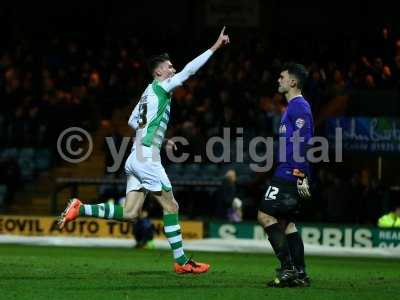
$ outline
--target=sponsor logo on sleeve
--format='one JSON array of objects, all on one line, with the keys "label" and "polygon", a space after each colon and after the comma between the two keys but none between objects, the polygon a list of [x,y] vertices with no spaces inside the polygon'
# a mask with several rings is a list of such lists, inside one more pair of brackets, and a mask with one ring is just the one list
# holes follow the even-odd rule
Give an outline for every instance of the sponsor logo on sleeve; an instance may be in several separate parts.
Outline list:
[{"label": "sponsor logo on sleeve", "polygon": [[302,118],[297,118],[299,119],[296,119],[295,123],[296,127],[300,129],[304,126],[305,122],[306,121]]},{"label": "sponsor logo on sleeve", "polygon": [[281,125],[279,129],[279,133],[283,134],[286,133],[286,129],[287,131],[285,124],[284,124],[282,125]]}]

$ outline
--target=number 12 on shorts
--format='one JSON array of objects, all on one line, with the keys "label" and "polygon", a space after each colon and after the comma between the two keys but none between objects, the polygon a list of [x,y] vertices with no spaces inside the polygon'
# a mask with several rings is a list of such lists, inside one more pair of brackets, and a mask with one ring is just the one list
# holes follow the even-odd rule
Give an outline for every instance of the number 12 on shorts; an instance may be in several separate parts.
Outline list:
[{"label": "number 12 on shorts", "polygon": [[269,186],[266,192],[265,196],[265,200],[276,200],[276,195],[278,194],[279,190],[279,188],[273,186]]}]

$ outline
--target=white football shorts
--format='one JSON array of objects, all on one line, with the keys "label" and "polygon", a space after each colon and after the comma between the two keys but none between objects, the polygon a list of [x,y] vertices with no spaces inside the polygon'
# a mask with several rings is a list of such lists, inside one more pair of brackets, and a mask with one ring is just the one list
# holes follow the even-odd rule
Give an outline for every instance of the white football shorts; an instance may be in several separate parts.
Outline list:
[{"label": "white football shorts", "polygon": [[162,166],[160,157],[154,154],[153,157],[143,157],[143,155],[138,155],[137,151],[134,149],[129,156],[125,164],[125,172],[127,176],[126,194],[128,194],[130,191],[139,190],[143,188],[148,191],[156,192],[161,190],[168,191],[172,191],[172,186],[163,166]]}]

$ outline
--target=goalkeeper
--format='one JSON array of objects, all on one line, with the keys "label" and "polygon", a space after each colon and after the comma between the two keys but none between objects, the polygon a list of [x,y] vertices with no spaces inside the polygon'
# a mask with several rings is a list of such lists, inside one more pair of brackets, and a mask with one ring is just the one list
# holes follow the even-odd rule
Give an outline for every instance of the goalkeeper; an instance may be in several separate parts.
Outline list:
[{"label": "goalkeeper", "polygon": [[305,271],[304,246],[301,237],[296,228],[294,221],[298,211],[299,197],[306,198],[311,197],[308,183],[309,165],[305,159],[308,142],[313,134],[313,119],[310,106],[302,95],[301,91],[307,76],[307,70],[301,65],[292,63],[285,66],[278,79],[279,87],[279,92],[284,94],[288,102],[287,108],[281,119],[279,131],[280,139],[285,140],[284,148],[280,149],[278,165],[271,182],[267,189],[265,197],[261,202],[258,214],[258,221],[264,228],[273,249],[281,265],[274,280],[268,283],[268,286],[275,287],[298,286],[307,286],[311,283]]}]

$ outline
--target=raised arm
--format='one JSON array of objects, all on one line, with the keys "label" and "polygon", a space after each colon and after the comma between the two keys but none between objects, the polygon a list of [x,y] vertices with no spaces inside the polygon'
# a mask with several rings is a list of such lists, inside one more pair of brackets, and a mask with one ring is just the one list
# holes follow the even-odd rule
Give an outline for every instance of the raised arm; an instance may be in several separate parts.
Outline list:
[{"label": "raised arm", "polygon": [[214,52],[220,48],[220,47],[229,43],[229,35],[224,34],[225,26],[224,26],[217,40],[213,46],[190,62],[184,67],[182,71],[176,74],[172,77],[161,82],[160,84],[163,89],[168,92],[172,91],[175,88],[181,85],[185,81],[192,75],[196,73],[208,60]]}]

